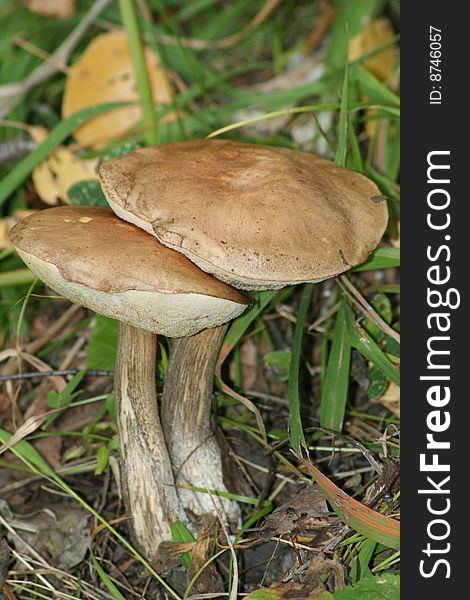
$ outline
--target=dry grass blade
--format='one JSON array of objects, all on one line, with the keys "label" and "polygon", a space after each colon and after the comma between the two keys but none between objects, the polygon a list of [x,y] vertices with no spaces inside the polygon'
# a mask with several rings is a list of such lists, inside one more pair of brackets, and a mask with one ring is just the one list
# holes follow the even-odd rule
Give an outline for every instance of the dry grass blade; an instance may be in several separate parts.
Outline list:
[{"label": "dry grass blade", "polygon": [[267,0],[255,16],[245,28],[235,34],[229,36],[216,41],[213,41],[183,37],[178,37],[167,35],[157,35],[158,41],[164,44],[169,44],[197,50],[214,49],[214,48],[225,49],[235,44],[257,29],[272,13],[283,0]]},{"label": "dry grass blade", "polygon": [[23,81],[12,84],[7,84],[0,87],[0,118],[2,118],[15,108],[31,90],[48,79],[58,71],[57,64],[65,64],[91,24],[112,0],[97,0],[96,2],[67,38],[51,56],[49,61],[42,64],[38,67],[27,77]]},{"label": "dry grass blade", "polygon": [[400,334],[390,327],[375,310],[364,298],[344,274],[336,278],[337,283],[364,315],[368,317],[372,321],[387,335],[391,337],[400,344]]},{"label": "dry grass blade", "polygon": [[[22,359],[35,368],[40,372],[48,372],[53,371],[49,365],[37,357],[26,352],[23,352],[19,350],[10,348],[0,352],[0,362],[10,357],[19,367],[21,364]],[[67,386],[65,380],[62,376],[56,375],[51,377],[51,383],[53,383],[57,391],[60,392]],[[6,380],[8,382],[10,373],[6,373]]]},{"label": "dry grass blade", "polygon": [[3,591],[7,598],[7,600],[17,600],[17,598],[7,584],[4,584],[1,589]]},{"label": "dry grass blade", "polygon": [[[17,532],[7,521],[1,514],[0,517],[0,524],[15,538],[21,542],[27,549],[31,556],[35,557],[43,567],[50,568],[50,566],[44,558],[20,536]],[[12,555],[30,570],[33,572],[34,568],[23,555],[12,549]],[[54,589],[53,585],[44,577],[37,573],[38,580],[39,578],[45,586],[52,590]]]},{"label": "dry grass blade", "polygon": [[249,24],[241,31],[235,34],[220,40],[212,45],[218,48],[226,48],[234,44],[259,27],[269,16],[281,2],[281,0],[267,0]]},{"label": "dry grass blade", "polygon": [[237,400],[247,408],[251,412],[254,414],[256,421],[262,437],[265,442],[267,442],[267,435],[265,427],[260,413],[257,407],[252,401],[245,397],[241,395],[224,383],[220,377],[220,372],[216,374],[219,379],[220,386],[222,391],[226,394]]},{"label": "dry grass blade", "polygon": [[348,525],[364,535],[368,538],[398,550],[400,543],[400,523],[395,519],[388,517],[369,508],[351,497],[338,487],[308,460],[293,452],[296,457],[313,477],[323,490],[330,501],[335,511],[342,520]]},{"label": "dry grass blade", "polygon": [[16,431],[7,442],[0,446],[0,455],[12,448],[16,444],[38,429],[50,416],[60,413],[63,409],[62,407],[34,416],[28,417],[25,421]]},{"label": "dry grass blade", "polygon": [[[50,325],[44,333],[24,346],[21,351],[31,355],[37,352],[47,344],[57,335],[58,335],[69,322],[82,308],[80,305],[71,305],[54,323]],[[15,373],[18,367],[17,352],[14,350],[10,349],[6,351],[12,359],[8,361],[1,371],[1,373],[5,378]],[[2,352],[0,355],[0,362],[8,356]]]},{"label": "dry grass blade", "polygon": [[[232,575],[231,589],[230,591],[229,600],[237,600],[239,583],[239,574],[237,558],[234,547],[226,527],[224,523],[224,520],[221,514],[219,514],[219,522],[222,529],[226,538],[230,551],[232,557],[232,561],[231,563],[233,572]],[[214,502],[214,506],[219,512]]]},{"label": "dry grass blade", "polygon": [[310,33],[304,48],[303,53],[305,55],[309,53],[316,48],[332,24],[337,11],[337,7],[332,5],[328,0],[320,0],[319,5],[319,14],[316,19],[315,23]]},{"label": "dry grass blade", "polygon": [[14,44],[28,52],[33,55],[41,59],[45,62],[50,64],[54,68],[58,71],[66,74],[68,70],[66,66],[61,62],[41,49],[30,42],[18,37],[14,39]]}]

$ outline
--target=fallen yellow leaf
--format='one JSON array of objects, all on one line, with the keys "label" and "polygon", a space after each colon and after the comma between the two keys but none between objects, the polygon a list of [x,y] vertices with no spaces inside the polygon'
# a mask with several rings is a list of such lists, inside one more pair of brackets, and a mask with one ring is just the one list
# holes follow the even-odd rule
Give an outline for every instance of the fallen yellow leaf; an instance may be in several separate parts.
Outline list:
[{"label": "fallen yellow leaf", "polygon": [[22,0],[22,4],[26,6],[31,11],[46,17],[67,18],[74,15],[76,6],[76,0]]},{"label": "fallen yellow leaf", "polygon": [[0,219],[0,250],[3,250],[11,246],[11,243],[9,239],[9,231],[13,226],[24,218],[35,212],[34,210],[15,210],[12,215]]},{"label": "fallen yellow leaf", "polygon": [[[34,186],[39,197],[48,205],[57,205],[60,201],[70,203],[67,192],[72,185],[82,180],[98,180],[97,168],[98,158],[84,160],[79,157],[66,146],[58,146],[51,155],[34,169],[32,176]],[[45,140],[48,134],[47,128],[40,126],[28,126],[28,131],[33,139],[39,144]]]},{"label": "fallen yellow leaf", "polygon": [[[90,120],[75,131],[74,136],[81,144],[99,148],[103,146],[111,139],[115,139],[121,136],[141,119],[141,110],[137,102],[138,96],[126,36],[123,32],[114,31],[97,36],[84,51],[79,61],[70,68],[63,99],[62,112],[64,119],[79,110],[99,103],[125,101],[135,102],[135,104],[112,110]],[[154,100],[158,106],[170,103],[172,98],[170,87],[159,64],[158,58],[150,48],[146,47],[144,49],[148,72]],[[176,113],[171,113],[165,117],[164,123],[176,119]]]},{"label": "fallen yellow leaf", "polygon": [[[389,20],[385,18],[381,18],[370,22],[355,36],[351,38],[348,43],[348,52],[349,60],[353,61],[370,52],[389,41],[395,35]],[[379,81],[383,82],[389,79],[393,73],[397,62],[397,48],[396,44],[391,44],[362,63],[365,68],[376,77]],[[376,135],[378,122],[374,119],[370,119],[366,121],[365,128],[367,136],[371,139]],[[372,110],[367,110],[366,114],[370,117],[376,112]]]},{"label": "fallen yellow leaf", "polygon": [[98,159],[83,160],[78,157],[70,150],[63,146],[59,146],[54,152],[33,171],[32,178],[35,189],[39,196],[46,204],[55,205],[61,200],[66,203],[70,202],[67,193],[70,187],[77,182],[84,180],[98,180],[98,175],[96,171]]},{"label": "fallen yellow leaf", "polygon": [[[363,55],[386,43],[394,36],[394,32],[388,19],[381,18],[370,22],[355,36],[350,38],[348,52],[350,61],[354,61]],[[393,72],[397,61],[397,49],[396,44],[392,44],[382,50],[363,62],[363,66],[382,82],[388,79]]]},{"label": "fallen yellow leaf", "polygon": [[390,381],[385,393],[377,400],[382,404],[389,410],[398,417],[400,417],[400,389],[395,383]]}]

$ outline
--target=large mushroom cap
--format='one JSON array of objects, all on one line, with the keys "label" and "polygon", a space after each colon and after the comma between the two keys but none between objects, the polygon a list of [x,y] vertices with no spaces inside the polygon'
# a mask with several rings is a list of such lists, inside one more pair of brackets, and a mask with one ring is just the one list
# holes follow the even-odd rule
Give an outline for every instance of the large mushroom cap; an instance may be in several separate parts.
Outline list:
[{"label": "large mushroom cap", "polygon": [[58,207],[35,213],[17,224],[10,232],[10,237],[20,256],[32,271],[51,288],[74,302],[84,305],[103,315],[114,318],[139,328],[173,337],[191,335],[205,328],[220,325],[239,315],[250,302],[236,290],[200,270],[181,254],[167,248],[142,230],[120,219],[109,209],[94,207]]},{"label": "large mushroom cap", "polygon": [[101,164],[100,175],[103,189],[113,210],[121,217],[152,233],[164,244],[184,254],[204,270],[242,289],[261,289],[281,287],[288,284],[322,280],[336,275],[364,261],[379,242],[387,224],[387,206],[376,185],[365,177],[314,155],[290,150],[221,140],[205,140],[174,143],[140,150]]}]

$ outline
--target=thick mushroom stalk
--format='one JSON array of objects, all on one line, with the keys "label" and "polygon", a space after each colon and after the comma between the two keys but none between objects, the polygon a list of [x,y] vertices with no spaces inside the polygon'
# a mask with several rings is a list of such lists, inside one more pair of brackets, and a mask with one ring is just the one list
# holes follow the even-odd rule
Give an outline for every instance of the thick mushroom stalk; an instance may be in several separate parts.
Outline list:
[{"label": "thick mushroom stalk", "polygon": [[142,552],[150,558],[155,557],[160,541],[171,539],[170,523],[178,519],[185,522],[185,515],[175,489],[172,468],[158,413],[155,388],[156,336],[152,333],[138,329],[120,322],[116,370],[115,389],[120,436],[121,456],[121,485],[126,508],[131,518],[131,529],[133,540]]},{"label": "thick mushroom stalk", "polygon": [[[162,404],[162,423],[172,463],[174,467],[176,483],[210,490],[227,491],[223,481],[221,453],[215,437],[215,430],[211,417],[213,381],[216,361],[227,325],[204,330],[192,336],[173,340],[169,364],[164,386]],[[186,511],[198,517],[209,515],[221,517],[227,523],[237,524],[240,517],[240,510],[235,502],[217,495],[178,488],[178,495]]]},{"label": "thick mushroom stalk", "polygon": [[175,491],[170,459],[158,414],[155,392],[155,333],[172,337],[189,336],[205,328],[214,327],[231,320],[243,312],[249,301],[236,290],[206,274],[182,255],[161,245],[155,238],[115,216],[110,209],[88,206],[51,208],[32,215],[15,226],[10,233],[11,240],[26,265],[51,288],[76,303],[121,322],[117,370],[118,427],[121,439],[122,461],[122,480],[127,511],[132,517],[130,524],[135,542],[148,557],[155,557],[160,541],[170,538],[170,522],[174,517],[184,519],[184,514]]}]

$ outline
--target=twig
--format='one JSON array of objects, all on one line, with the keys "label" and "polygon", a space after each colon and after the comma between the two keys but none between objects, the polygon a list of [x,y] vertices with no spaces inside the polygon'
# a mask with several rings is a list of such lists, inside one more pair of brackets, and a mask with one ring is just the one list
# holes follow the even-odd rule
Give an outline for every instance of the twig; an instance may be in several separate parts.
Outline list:
[{"label": "twig", "polygon": [[258,28],[270,15],[277,7],[280,4],[281,0],[266,0],[266,1],[250,23],[243,29],[241,31],[227,37],[221,39],[214,43],[214,46],[218,48],[227,48],[236,43]]},{"label": "twig", "polygon": [[400,343],[400,335],[387,324],[377,312],[365,299],[346,276],[342,275],[335,279],[342,289],[352,300],[363,314],[376,324],[381,330],[399,343]]},{"label": "twig", "polygon": [[97,0],[88,12],[64,41],[51,56],[49,61],[44,63],[39,66],[22,81],[6,85],[0,86],[0,118],[11,112],[23,99],[28,93],[38,85],[44,82],[53,75],[58,72],[57,64],[65,65],[76,47],[86,32],[89,26],[104,9],[109,4],[111,0]]},{"label": "twig", "polygon": [[[48,343],[59,333],[60,333],[72,317],[81,310],[81,306],[73,304],[49,327],[45,333],[27,344],[24,348],[20,350],[29,354],[34,354],[37,352]],[[15,357],[3,367],[2,375],[7,376],[13,374],[17,368],[17,361]]]},{"label": "twig", "polygon": [[4,585],[8,572],[11,559],[10,556],[10,549],[5,539],[2,537],[0,540],[0,587]]},{"label": "twig", "polygon": [[52,66],[61,72],[67,75],[68,69],[62,62],[58,61],[52,56],[47,52],[36,46],[28,41],[18,37],[13,40],[13,43],[18,46],[24,50],[46,62],[50,62]]},{"label": "twig", "polygon": [[67,353],[65,357],[59,365],[58,368],[61,370],[65,370],[69,369],[75,357],[87,342],[89,338],[90,331],[88,331],[78,337],[78,338],[71,348]]},{"label": "twig", "polygon": [[37,144],[34,140],[25,138],[23,135],[19,135],[0,144],[0,165],[2,165],[17,159],[21,158],[36,148]]},{"label": "twig", "polygon": [[[0,514],[0,525],[4,528],[18,541],[27,549],[29,555],[37,559],[44,568],[48,569],[53,568],[47,562],[31,545],[27,543],[9,523]],[[14,550],[12,550],[13,556],[23,564],[28,570],[32,571],[34,570],[25,557],[21,554]],[[44,577],[40,574],[36,573],[37,578],[50,590],[54,591],[53,585]]]},{"label": "twig", "polygon": [[306,55],[316,48],[331,26],[337,11],[337,7],[332,5],[326,0],[320,0],[319,5],[319,12],[302,53]]},{"label": "twig", "polygon": [[[56,370],[44,371],[30,372],[7,375],[0,375],[0,382],[7,381],[12,381],[37,378],[72,375],[76,375],[79,371],[78,369],[66,369],[62,370]],[[114,371],[102,370],[86,370],[86,376],[103,376],[114,377],[115,373]]]},{"label": "twig", "polygon": [[43,335],[32,341],[25,346],[25,351],[29,353],[34,354],[53,339],[58,333],[60,333],[65,326],[82,308],[81,305],[73,304],[51,325]]},{"label": "twig", "polygon": [[17,598],[7,584],[5,583],[1,588],[8,600],[17,600]]},{"label": "twig", "polygon": [[[155,40],[160,43],[166,45],[173,45],[196,50],[219,49],[225,49],[235,44],[240,41],[259,27],[271,14],[280,4],[281,0],[267,0],[250,22],[241,30],[236,33],[217,40],[208,40],[168,35],[164,34],[159,34],[155,36]],[[149,38],[148,34],[144,34],[143,37],[146,42]]]}]

